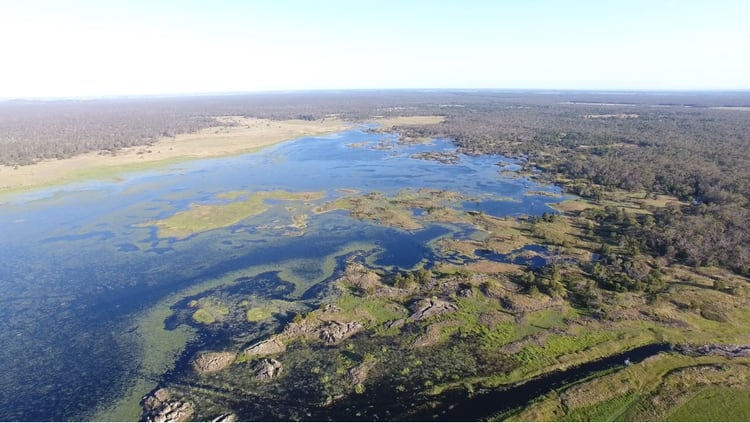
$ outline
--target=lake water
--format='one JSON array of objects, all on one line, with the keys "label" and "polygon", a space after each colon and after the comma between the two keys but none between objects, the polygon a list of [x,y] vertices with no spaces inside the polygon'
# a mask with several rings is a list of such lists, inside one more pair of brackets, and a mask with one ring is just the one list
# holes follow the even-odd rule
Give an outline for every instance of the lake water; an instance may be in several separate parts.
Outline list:
[{"label": "lake water", "polygon": [[[396,134],[372,134],[362,129],[324,137],[306,138],[280,144],[253,154],[227,158],[199,160],[150,171],[120,175],[116,181],[87,181],[20,195],[0,197],[0,293],[0,362],[0,420],[89,420],[124,396],[146,394],[171,367],[197,332],[181,326],[165,325],[170,307],[185,298],[244,277],[273,274],[290,285],[286,298],[313,298],[340,263],[340,258],[354,251],[363,252],[374,266],[409,268],[434,256],[429,241],[457,234],[461,227],[436,224],[417,231],[404,231],[354,219],[343,211],[310,216],[304,236],[290,237],[273,228],[284,213],[284,202],[274,203],[269,211],[230,227],[209,231],[181,240],[159,238],[156,228],[141,225],[188,209],[191,204],[220,204],[217,195],[231,191],[325,191],[321,204],[344,195],[339,188],[392,195],[405,188],[433,188],[454,191],[476,198],[463,206],[498,216],[552,212],[547,203],[562,200],[548,195],[526,195],[530,192],[560,193],[557,187],[540,186],[524,178],[501,176],[496,162],[514,163],[500,156],[460,157],[459,163],[449,164],[411,158],[412,154],[428,151],[455,152],[455,148],[447,140],[436,140],[428,145],[396,145],[389,149],[372,148],[384,140],[396,142]],[[108,414],[127,419],[138,419],[132,400],[125,414]]]}]

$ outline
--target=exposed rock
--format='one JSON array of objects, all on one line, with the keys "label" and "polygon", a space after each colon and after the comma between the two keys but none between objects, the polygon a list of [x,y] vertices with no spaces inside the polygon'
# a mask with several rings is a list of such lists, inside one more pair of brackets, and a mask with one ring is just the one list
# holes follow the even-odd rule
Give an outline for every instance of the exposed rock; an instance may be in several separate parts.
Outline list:
[{"label": "exposed rock", "polygon": [[336,313],[341,311],[341,309],[335,305],[331,303],[329,303],[325,305],[323,311],[326,313]]},{"label": "exposed rock", "polygon": [[689,345],[688,344],[675,346],[675,350],[683,354],[695,356],[698,355],[719,355],[730,358],[743,357],[750,357],[750,345],[737,345],[731,344],[727,345],[715,344],[709,344],[698,346]]},{"label": "exposed rock", "polygon": [[416,349],[435,345],[445,340],[446,338],[443,334],[445,329],[452,327],[461,326],[461,322],[453,320],[448,320],[431,324],[427,327],[424,333],[416,338],[409,346],[410,349]]},{"label": "exposed rock", "polygon": [[165,388],[161,388],[143,398],[141,403],[144,409],[144,420],[150,422],[180,422],[189,421],[194,413],[194,407],[191,402],[172,399],[169,391]]},{"label": "exposed rock", "polygon": [[237,417],[235,414],[231,413],[226,413],[228,414],[222,414],[211,420],[212,423],[229,422],[235,422],[237,421]]},{"label": "exposed rock", "polygon": [[267,382],[280,375],[283,369],[282,363],[277,360],[268,358],[264,358],[257,362],[253,367],[253,371],[257,379],[263,382]]},{"label": "exposed rock", "polygon": [[244,354],[248,356],[264,356],[276,354],[283,352],[287,349],[283,342],[276,337],[273,337],[268,339],[261,341],[249,347],[244,350]]},{"label": "exposed rock", "polygon": [[458,296],[466,298],[473,298],[475,295],[473,289],[469,288],[465,288],[458,291]]},{"label": "exposed rock", "polygon": [[377,361],[366,361],[355,367],[349,370],[349,374],[352,380],[352,384],[359,384],[365,382],[370,371],[375,365]]},{"label": "exposed rock", "polygon": [[400,318],[386,323],[386,327],[389,329],[394,328],[400,328],[405,324],[406,320],[407,319],[401,318]]},{"label": "exposed rock", "polygon": [[449,312],[457,311],[458,309],[456,305],[448,301],[437,299],[423,299],[414,304],[412,307],[413,314],[409,318],[410,320],[415,321],[426,319],[430,317]]},{"label": "exposed rock", "polygon": [[357,321],[340,322],[336,320],[336,313],[340,311],[334,306],[330,307],[326,306],[322,315],[317,319],[311,318],[307,318],[301,321],[289,323],[284,330],[279,336],[280,339],[284,340],[300,336],[311,339],[318,338],[330,344],[334,344],[350,337],[362,330],[365,326]]},{"label": "exposed rock", "polygon": [[341,400],[345,398],[346,396],[342,394],[337,394],[332,396],[328,396],[325,400],[321,405],[324,407],[328,407]]},{"label": "exposed rock", "polygon": [[142,398],[143,406],[149,409],[154,409],[158,407],[170,398],[170,394],[167,388],[160,388],[150,394]]},{"label": "exposed rock", "polygon": [[358,321],[344,322],[330,321],[325,323],[323,327],[319,331],[321,339],[330,344],[333,344],[339,342],[352,336],[363,329],[364,325]]},{"label": "exposed rock", "polygon": [[299,322],[293,322],[288,324],[285,328],[281,336],[285,338],[290,338],[298,336],[306,336],[315,335],[319,329],[320,322],[308,319],[306,319]]},{"label": "exposed rock", "polygon": [[236,357],[236,354],[232,352],[200,352],[193,358],[192,363],[193,367],[197,372],[202,373],[215,372],[224,369],[232,363]]},{"label": "exposed rock", "polygon": [[369,292],[375,289],[381,285],[381,279],[379,275],[367,269],[361,263],[350,263],[345,270],[345,274],[341,279],[341,281],[347,282],[354,288],[362,292]]}]

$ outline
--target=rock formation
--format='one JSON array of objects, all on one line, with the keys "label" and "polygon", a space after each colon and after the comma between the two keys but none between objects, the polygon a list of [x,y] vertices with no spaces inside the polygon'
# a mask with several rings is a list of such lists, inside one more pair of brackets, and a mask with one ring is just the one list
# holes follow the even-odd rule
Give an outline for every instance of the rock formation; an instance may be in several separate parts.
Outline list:
[{"label": "rock formation", "polygon": [[143,398],[141,403],[144,409],[144,420],[150,422],[182,422],[189,421],[194,413],[194,407],[191,402],[172,399],[171,394],[166,388],[160,388]]},{"label": "rock formation", "polygon": [[263,382],[269,381],[280,375],[283,369],[282,363],[274,359],[266,358],[260,360],[253,365],[253,371],[257,379]]},{"label": "rock formation", "polygon": [[283,342],[276,337],[271,337],[271,338],[261,341],[249,347],[244,350],[244,354],[248,356],[264,356],[276,354],[283,352],[287,349]]},{"label": "rock formation", "polygon": [[216,372],[225,368],[231,364],[236,357],[236,354],[232,352],[200,352],[193,358],[192,363],[193,367],[197,372],[202,373]]}]

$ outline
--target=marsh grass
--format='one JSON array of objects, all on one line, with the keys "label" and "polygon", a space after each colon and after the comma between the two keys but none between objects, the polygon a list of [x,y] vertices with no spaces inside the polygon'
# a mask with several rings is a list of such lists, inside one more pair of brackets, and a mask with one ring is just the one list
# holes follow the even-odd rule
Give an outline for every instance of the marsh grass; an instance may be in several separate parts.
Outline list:
[{"label": "marsh grass", "polygon": [[707,386],[699,390],[685,403],[674,410],[666,417],[665,421],[750,421],[750,387],[740,388],[735,388],[723,386]]},{"label": "marsh grass", "polygon": [[750,358],[729,359],[719,356],[703,356],[693,357],[670,353],[663,353],[637,363],[583,382],[564,387],[538,400],[528,407],[504,417],[510,421],[620,421],[625,420],[656,421],[660,420],[683,421],[741,421],[747,419],[748,402],[750,398]]},{"label": "marsh grass", "polygon": [[[295,201],[312,201],[324,198],[325,192],[308,192],[296,193],[284,191],[273,191],[271,192],[256,192],[249,195],[247,199],[240,201],[236,201],[225,204],[192,204],[188,210],[178,212],[168,218],[144,223],[140,226],[157,226],[159,238],[173,237],[180,239],[199,233],[231,226],[239,223],[246,219],[267,212],[271,207],[266,200]],[[240,197],[237,192],[229,192],[229,198],[218,196],[223,199],[232,199]]]}]

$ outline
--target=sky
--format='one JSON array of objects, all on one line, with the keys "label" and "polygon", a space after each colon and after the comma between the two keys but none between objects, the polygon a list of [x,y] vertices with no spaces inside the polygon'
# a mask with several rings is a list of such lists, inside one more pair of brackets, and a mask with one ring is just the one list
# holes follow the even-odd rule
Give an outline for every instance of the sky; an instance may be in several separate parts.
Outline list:
[{"label": "sky", "polygon": [[86,1],[0,0],[0,98],[33,98],[338,89],[452,88],[636,90],[750,90],[750,1],[738,0],[325,0],[208,1],[176,0]]}]

